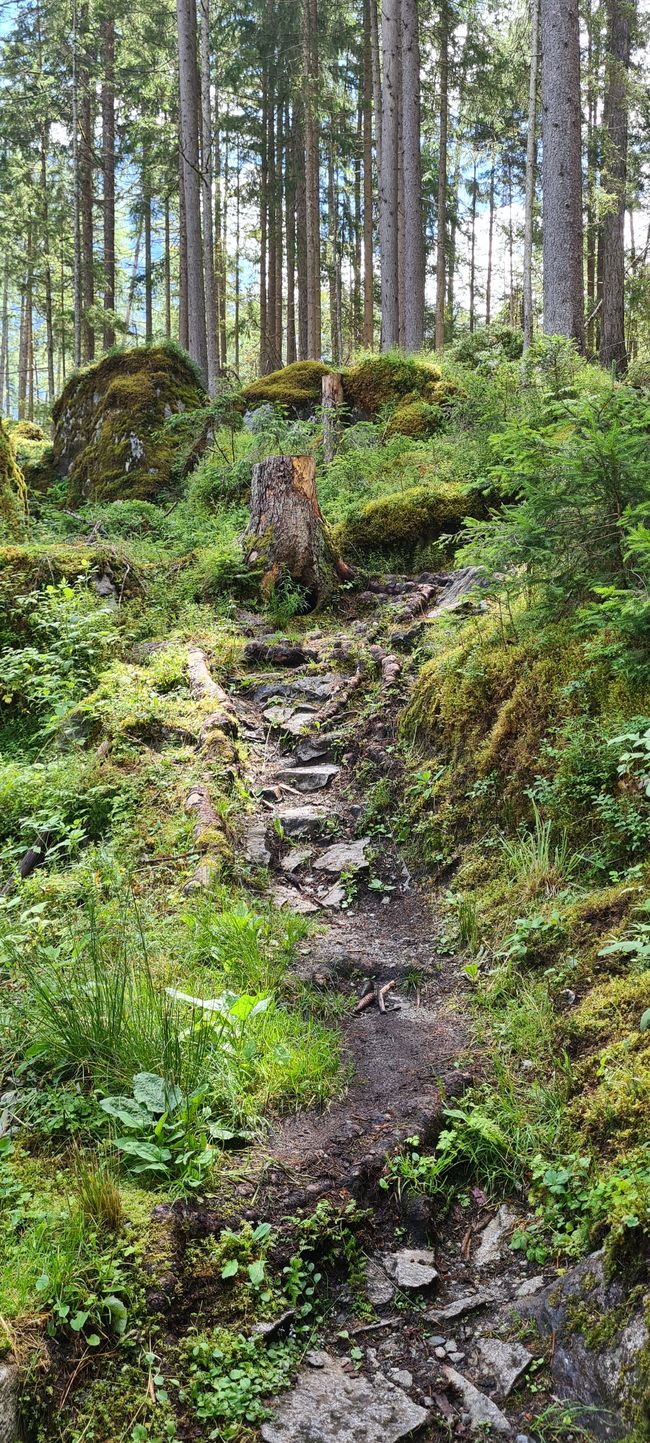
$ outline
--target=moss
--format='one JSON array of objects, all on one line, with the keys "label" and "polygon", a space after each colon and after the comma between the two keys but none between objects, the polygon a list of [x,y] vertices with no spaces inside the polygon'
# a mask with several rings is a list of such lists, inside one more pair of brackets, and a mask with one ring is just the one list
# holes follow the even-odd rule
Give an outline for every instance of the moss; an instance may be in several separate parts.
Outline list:
[{"label": "moss", "polygon": [[14,437],[20,437],[32,441],[42,441],[46,438],[42,427],[33,421],[21,420],[16,423],[12,429],[12,433]]},{"label": "moss", "polygon": [[440,408],[422,400],[414,400],[405,402],[397,407],[388,425],[386,432],[387,436],[398,434],[408,437],[426,437],[434,434],[440,429],[443,419],[443,415]]},{"label": "moss", "polygon": [[26,517],[26,489],[23,475],[16,462],[15,455],[8,434],[0,418],[0,525],[10,537],[20,536],[24,529]]},{"label": "moss", "polygon": [[421,544],[457,532],[467,514],[476,514],[477,499],[468,497],[461,488],[450,483],[437,488],[415,487],[370,502],[350,515],[335,531],[334,538],[336,544],[344,554],[353,553],[360,556],[376,553],[385,554],[398,553],[406,558]]},{"label": "moss", "polygon": [[441,372],[437,367],[420,363],[396,351],[368,357],[342,373],[344,397],[348,406],[369,416],[375,416],[383,407],[408,397],[412,401],[419,399],[435,403],[433,389],[441,379]]},{"label": "moss", "polygon": [[256,406],[260,404],[267,403],[301,411],[312,408],[320,402],[322,377],[330,372],[330,368],[322,362],[314,361],[301,361],[286,366],[256,380],[243,390],[242,397],[247,406]]},{"label": "moss", "polygon": [[157,346],[109,354],[99,362],[71,378],[54,408],[53,460],[60,474],[68,476],[70,502],[127,498],[152,499],[170,490],[175,443],[164,430],[164,421],[175,413],[198,409],[206,405],[206,397],[188,358],[174,346]]}]

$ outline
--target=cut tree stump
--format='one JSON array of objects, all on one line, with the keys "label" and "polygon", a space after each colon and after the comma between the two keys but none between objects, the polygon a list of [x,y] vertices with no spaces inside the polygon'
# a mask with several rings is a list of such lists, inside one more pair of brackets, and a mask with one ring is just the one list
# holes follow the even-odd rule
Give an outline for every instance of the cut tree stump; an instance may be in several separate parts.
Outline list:
[{"label": "cut tree stump", "polygon": [[352,574],[336,552],[319,508],[316,489],[316,468],[313,456],[275,456],[254,466],[252,477],[251,512],[249,525],[241,538],[248,564],[263,568],[262,590],[267,596],[285,576],[304,589],[307,605],[311,610],[323,603],[339,579],[346,579]]}]

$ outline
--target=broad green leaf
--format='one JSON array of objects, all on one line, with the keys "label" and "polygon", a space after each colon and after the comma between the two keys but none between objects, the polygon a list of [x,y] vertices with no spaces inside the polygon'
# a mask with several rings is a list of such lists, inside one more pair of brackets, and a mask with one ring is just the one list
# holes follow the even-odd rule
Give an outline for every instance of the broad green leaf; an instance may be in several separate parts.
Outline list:
[{"label": "broad green leaf", "polygon": [[642,1033],[650,1028],[650,1007],[644,1011],[641,1017],[639,1025],[639,1029]]},{"label": "broad green leaf", "polygon": [[265,1263],[261,1260],[257,1260],[248,1265],[248,1273],[251,1283],[255,1286],[259,1286],[263,1282],[265,1275]]},{"label": "broad green leaf", "polygon": [[238,1273],[239,1267],[238,1261],[235,1259],[231,1259],[226,1262],[222,1268],[221,1273],[222,1279],[227,1279],[233,1277]]},{"label": "broad green leaf", "polygon": [[116,1118],[124,1125],[135,1130],[151,1127],[151,1119],[149,1113],[133,1098],[116,1096],[101,1099],[99,1104],[102,1110],[112,1117]]},{"label": "broad green leaf", "polygon": [[135,1075],[133,1079],[133,1091],[136,1101],[147,1108],[150,1113],[157,1114],[175,1109],[183,1099],[183,1092],[173,1084],[169,1084],[162,1077],[146,1071]]},{"label": "broad green leaf", "polygon": [[125,1305],[122,1300],[110,1294],[104,1301],[104,1305],[108,1310],[112,1326],[115,1332],[118,1336],[122,1336],[126,1330],[127,1322],[127,1310]]}]

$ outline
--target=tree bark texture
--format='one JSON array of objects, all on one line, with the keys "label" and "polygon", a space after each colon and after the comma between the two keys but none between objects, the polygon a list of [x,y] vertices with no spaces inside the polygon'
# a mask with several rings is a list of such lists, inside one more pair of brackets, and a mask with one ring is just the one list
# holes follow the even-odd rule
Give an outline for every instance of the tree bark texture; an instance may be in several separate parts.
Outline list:
[{"label": "tree bark texture", "polygon": [[531,0],[531,53],[530,64],[525,187],[525,210],[523,276],[523,312],[524,352],[530,347],[533,337],[533,306],[532,273],[536,156],[537,100],[539,57],[539,0]]},{"label": "tree bark texture", "polygon": [[[93,168],[94,135],[93,112],[90,75],[91,71],[91,59],[85,47],[81,77],[80,127],[79,148],[79,171],[81,226],[82,296],[83,305],[81,345],[83,361],[93,361],[95,353],[94,329],[91,314],[94,303]],[[82,12],[82,29],[86,32],[88,25],[88,8],[86,4]]]},{"label": "tree bark texture", "polygon": [[318,0],[303,0],[304,58],[303,90],[304,104],[306,232],[307,292],[307,354],[309,359],[321,359],[321,267],[320,244],[320,177],[319,128],[317,106],[318,66]]},{"label": "tree bark texture", "polygon": [[382,319],[381,342],[383,351],[399,345],[399,317],[398,244],[400,71],[400,13],[399,0],[382,0],[382,45],[383,65],[382,88],[382,158],[379,182],[380,245],[381,259],[381,303]]},{"label": "tree bark texture", "polygon": [[340,375],[332,372],[322,377],[323,438],[324,463],[329,464],[334,458],[337,449],[340,425],[340,414],[344,401],[343,385]]},{"label": "tree bark texture", "polygon": [[405,349],[411,352],[421,350],[424,338],[424,299],[425,269],[420,138],[420,54],[417,0],[401,0],[401,67],[404,218],[404,251],[401,259],[404,281],[404,312],[403,327]]},{"label": "tree bark texture", "polygon": [[304,589],[307,604],[312,608],[320,604],[332,590],[339,562],[326,530],[317,500],[315,459],[311,456],[276,456],[253,466],[250,522],[242,539],[247,560],[250,565],[263,568],[262,590],[268,595],[286,576]]},{"label": "tree bark texture", "polygon": [[447,0],[442,0],[440,19],[440,100],[437,217],[436,285],[435,349],[444,348],[445,330],[445,267],[446,243],[447,163],[448,120],[449,20]]},{"label": "tree bark texture", "polygon": [[[106,312],[114,313],[115,309],[115,93],[115,19],[108,16],[102,20],[101,31],[102,55],[102,85],[101,94],[103,193],[103,306]],[[111,314],[104,320],[103,335],[103,348],[108,349],[115,344],[115,331]]]},{"label": "tree bark texture", "polygon": [[213,165],[211,99],[210,89],[211,79],[210,69],[209,0],[198,0],[200,75],[202,218],[205,300],[207,366],[207,382],[209,396],[216,397],[219,372],[218,322],[216,304],[213,216]]},{"label": "tree bark texture", "polygon": [[606,83],[603,112],[603,162],[602,185],[612,199],[603,221],[602,238],[604,284],[601,323],[600,360],[606,366],[615,365],[620,374],[627,368],[624,297],[625,291],[624,225],[626,201],[628,128],[628,80],[634,4],[627,0],[607,0],[607,38]]},{"label": "tree bark texture", "polygon": [[376,4],[376,0],[364,0],[364,61],[363,84],[363,327],[362,338],[364,347],[372,348],[374,341],[374,287],[373,264],[373,166],[372,143],[373,88],[372,79],[372,59],[370,25],[371,4]]},{"label": "tree bark texture", "polygon": [[199,164],[199,86],[197,56],[197,34],[195,0],[176,0],[178,36],[180,117],[180,132],[187,254],[188,350],[207,382],[207,353],[203,253],[201,227],[201,182]]},{"label": "tree bark texture", "polygon": [[581,351],[584,346],[583,254],[580,57],[579,12],[578,0],[541,0],[542,68],[543,224],[544,330],[548,335],[559,334],[573,339]]}]

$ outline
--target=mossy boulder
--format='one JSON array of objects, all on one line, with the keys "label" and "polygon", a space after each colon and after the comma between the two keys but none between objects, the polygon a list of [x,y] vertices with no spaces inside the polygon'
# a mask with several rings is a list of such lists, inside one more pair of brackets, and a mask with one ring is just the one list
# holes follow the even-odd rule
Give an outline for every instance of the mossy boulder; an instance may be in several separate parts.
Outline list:
[{"label": "mossy boulder", "polygon": [[439,404],[435,389],[442,379],[438,366],[421,363],[396,351],[392,351],[366,358],[356,365],[345,370],[342,375],[345,402],[354,411],[365,417],[373,418],[386,406],[398,404],[407,400],[411,403],[423,401],[431,405]]},{"label": "mossy boulder", "polygon": [[407,558],[421,545],[458,532],[466,515],[477,515],[480,498],[467,496],[459,486],[447,482],[435,488],[419,486],[379,498],[354,511],[335,529],[335,543],[344,555],[363,557],[374,554],[397,555]]},{"label": "mossy boulder", "polygon": [[26,515],[26,489],[23,475],[17,463],[10,438],[0,419],[0,531],[13,538],[20,536],[24,527]]},{"label": "mossy boulder", "polygon": [[397,434],[412,438],[426,438],[440,430],[443,420],[443,415],[439,406],[431,404],[421,399],[407,401],[397,407],[390,420],[386,432],[387,437]]},{"label": "mossy boulder", "polygon": [[286,366],[260,378],[243,389],[242,396],[245,406],[253,408],[266,402],[303,414],[308,414],[320,403],[321,395],[322,377],[331,371],[326,364],[316,361],[300,361]]},{"label": "mossy boulder", "polygon": [[198,375],[181,349],[170,344],[111,353],[70,379],[54,408],[53,458],[58,474],[68,477],[71,504],[89,500],[111,500],[123,498],[153,499],[169,491],[173,479],[174,441],[164,430],[164,422],[177,413],[203,408],[208,401]]}]

